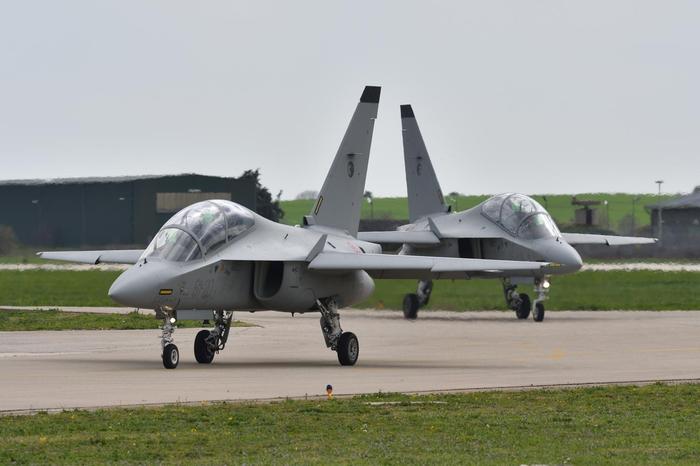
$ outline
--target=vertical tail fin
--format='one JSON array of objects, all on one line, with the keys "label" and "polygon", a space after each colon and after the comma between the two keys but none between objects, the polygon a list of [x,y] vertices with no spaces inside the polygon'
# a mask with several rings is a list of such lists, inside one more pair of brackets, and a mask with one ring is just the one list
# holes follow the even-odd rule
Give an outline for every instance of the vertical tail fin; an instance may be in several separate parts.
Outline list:
[{"label": "vertical tail fin", "polygon": [[381,87],[367,86],[364,90],[329,171],[312,212],[303,218],[306,225],[319,225],[346,231],[353,236],[357,235],[359,223],[374,125],[377,114]]},{"label": "vertical tail fin", "polygon": [[441,189],[429,156],[413,111],[411,105],[401,105],[402,134],[410,220],[412,222],[427,215],[448,211]]}]

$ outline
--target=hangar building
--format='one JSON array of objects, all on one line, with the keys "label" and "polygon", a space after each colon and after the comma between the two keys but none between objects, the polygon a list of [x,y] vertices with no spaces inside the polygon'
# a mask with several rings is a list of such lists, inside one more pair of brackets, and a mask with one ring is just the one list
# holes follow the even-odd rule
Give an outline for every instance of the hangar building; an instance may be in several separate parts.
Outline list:
[{"label": "hangar building", "polygon": [[166,220],[182,208],[196,202],[209,199],[223,199],[235,201],[255,211],[256,206],[256,181],[252,178],[230,178],[192,174],[179,175],[65,179],[0,181],[0,224],[12,227],[19,241],[24,244],[60,247],[120,245],[146,245]]},{"label": "hangar building", "polygon": [[656,204],[647,206],[651,213],[652,234],[659,239],[666,247],[693,247],[697,250],[700,246],[700,186],[697,186],[692,193],[681,197]]}]

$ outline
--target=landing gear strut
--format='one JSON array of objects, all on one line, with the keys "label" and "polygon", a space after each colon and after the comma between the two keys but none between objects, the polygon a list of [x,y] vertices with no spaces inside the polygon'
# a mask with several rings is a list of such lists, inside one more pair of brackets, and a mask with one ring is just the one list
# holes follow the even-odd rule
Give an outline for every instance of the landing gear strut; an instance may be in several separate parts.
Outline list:
[{"label": "landing gear strut", "polygon": [[535,293],[538,295],[533,304],[532,312],[534,321],[538,322],[542,322],[544,320],[545,312],[544,299],[546,301],[550,286],[549,280],[546,276],[545,278],[539,278],[535,280]]},{"label": "landing gear strut", "polygon": [[359,342],[356,336],[351,332],[343,332],[340,323],[340,318],[336,301],[332,298],[324,298],[326,299],[316,301],[321,314],[320,323],[326,345],[332,350],[337,352],[338,359],[341,365],[346,366],[351,366],[355,364],[359,356]]},{"label": "landing gear strut", "polygon": [[202,364],[208,364],[212,362],[216,353],[224,349],[230,332],[230,328],[233,317],[233,311],[215,311],[215,327],[211,330],[202,330],[197,334],[194,344],[194,352],[196,361]]},{"label": "landing gear strut", "polygon": [[420,307],[427,305],[429,301],[432,292],[433,286],[432,280],[419,280],[417,288],[417,292],[405,295],[403,303],[403,311],[405,319],[416,320]]},{"label": "landing gear strut", "polygon": [[161,342],[162,352],[162,359],[164,367],[168,369],[172,369],[176,368],[179,362],[179,351],[176,345],[174,344],[173,333],[176,328],[175,325],[176,319],[171,315],[166,313],[164,317],[164,322],[162,328]]}]

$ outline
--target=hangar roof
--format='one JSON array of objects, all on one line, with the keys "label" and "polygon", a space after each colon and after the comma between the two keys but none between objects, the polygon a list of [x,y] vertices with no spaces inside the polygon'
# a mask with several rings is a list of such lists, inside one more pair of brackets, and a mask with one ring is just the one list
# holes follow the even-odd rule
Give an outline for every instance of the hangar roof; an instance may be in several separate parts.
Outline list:
[{"label": "hangar roof", "polygon": [[205,176],[215,178],[221,178],[221,177],[197,174],[193,173],[186,173],[182,174],[158,175],[123,176],[119,177],[87,177],[65,178],[39,179],[0,180],[0,186],[21,185],[21,186],[30,185],[34,186],[39,185],[73,184],[108,183],[119,183],[146,180],[167,178],[189,176]]},{"label": "hangar roof", "polygon": [[678,198],[647,206],[649,209],[685,209],[700,208],[700,186],[697,186],[692,193]]}]

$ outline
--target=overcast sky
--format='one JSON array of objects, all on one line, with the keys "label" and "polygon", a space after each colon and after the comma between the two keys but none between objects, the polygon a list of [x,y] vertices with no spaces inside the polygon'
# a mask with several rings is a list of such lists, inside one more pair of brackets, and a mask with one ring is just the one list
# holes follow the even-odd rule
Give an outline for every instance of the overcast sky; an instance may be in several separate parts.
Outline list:
[{"label": "overcast sky", "polygon": [[290,199],[305,189],[319,189],[364,85],[383,85],[366,188],[381,196],[405,195],[399,104],[412,103],[444,191],[473,194],[518,191],[529,193],[570,193],[600,191],[654,192],[656,179],[665,179],[664,192],[688,192],[700,181],[700,3],[696,1],[487,0],[481,1],[244,1],[10,0],[0,3],[0,179],[188,173],[237,176],[247,168],[260,168],[264,185]]}]

